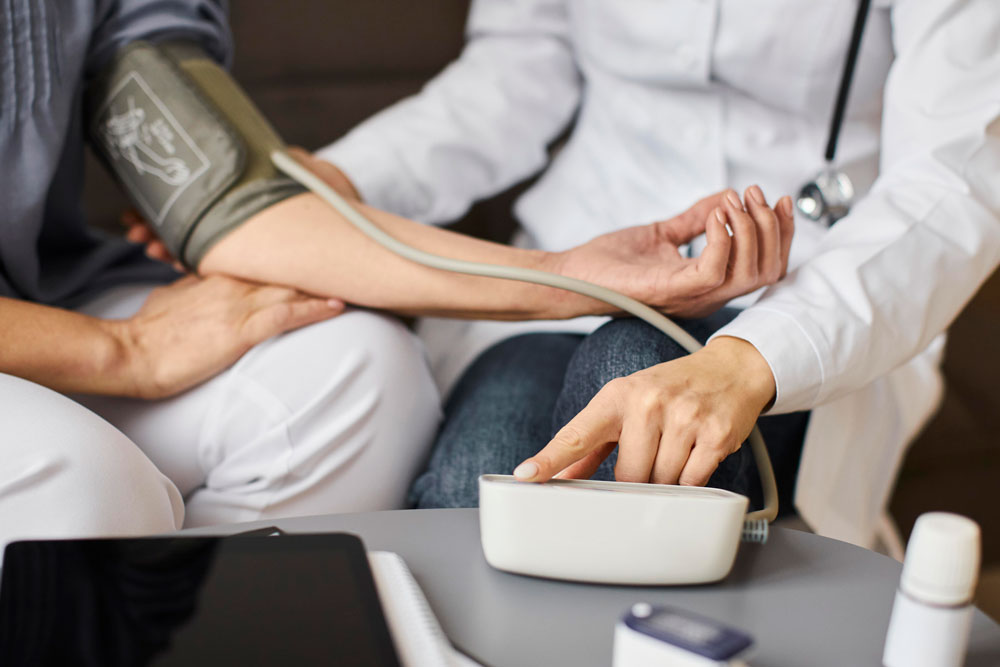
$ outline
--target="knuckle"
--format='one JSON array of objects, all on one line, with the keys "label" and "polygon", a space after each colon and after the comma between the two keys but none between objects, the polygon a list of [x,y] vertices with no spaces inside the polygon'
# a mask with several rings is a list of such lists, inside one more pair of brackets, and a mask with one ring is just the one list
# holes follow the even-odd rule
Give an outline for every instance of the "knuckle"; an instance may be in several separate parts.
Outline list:
[{"label": "knuckle", "polygon": [[714,462],[718,462],[724,459],[732,451],[728,439],[721,439],[710,442],[707,445],[708,452]]},{"label": "knuckle", "polygon": [[584,453],[585,445],[583,434],[578,427],[572,424],[566,424],[557,434],[553,440],[555,445],[561,450],[573,455]]},{"label": "knuckle", "polygon": [[605,400],[625,396],[630,394],[635,390],[634,383],[629,377],[619,377],[609,381],[599,390],[595,399],[599,398]]},{"label": "knuckle", "polygon": [[713,449],[725,450],[735,438],[735,436],[732,426],[718,419],[709,419],[705,421],[702,432],[702,442]]},{"label": "knuckle", "polygon": [[659,415],[663,409],[663,402],[658,393],[652,392],[644,392],[634,403],[640,413],[646,416],[650,416]]},{"label": "knuckle", "polygon": [[766,270],[759,272],[758,280],[762,286],[774,284],[779,279],[780,273],[780,267],[774,266],[776,267],[768,267]]},{"label": "knuckle", "polygon": [[671,406],[670,410],[671,421],[689,424],[698,420],[701,411],[699,403],[690,397],[684,396],[675,400]]}]

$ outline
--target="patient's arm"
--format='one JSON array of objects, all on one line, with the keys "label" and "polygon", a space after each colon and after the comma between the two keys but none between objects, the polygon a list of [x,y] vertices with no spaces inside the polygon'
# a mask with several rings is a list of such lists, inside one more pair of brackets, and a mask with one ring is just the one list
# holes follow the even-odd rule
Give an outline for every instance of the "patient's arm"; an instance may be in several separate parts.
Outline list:
[{"label": "patient's arm", "polygon": [[[391,235],[422,250],[453,258],[547,270],[583,278],[616,289],[668,311],[685,314],[725,300],[779,279],[786,262],[792,219],[748,198],[748,214],[732,191],[708,198],[677,218],[606,235],[562,254],[504,246],[410,221],[355,202],[359,209]],[[370,240],[314,194],[303,194],[283,201],[255,215],[216,244],[197,267],[201,274],[222,274],[265,283],[287,285],[316,295],[335,296],[354,304],[407,314],[496,319],[560,318],[613,312],[612,307],[560,290],[518,282],[461,275],[422,266],[399,257]],[[709,245],[699,258],[683,258],[677,252],[677,246],[705,231]],[[726,230],[726,223],[734,232],[731,240]]]},{"label": "patient's arm", "polygon": [[0,372],[18,376],[58,391],[149,398],[170,396],[197,384],[231,365],[254,345],[277,334],[334,316],[344,308],[341,302],[311,298],[286,288],[250,284],[219,276],[204,279],[188,276],[171,285],[154,289],[140,310],[127,320],[104,320],[49,306],[0,297]]}]

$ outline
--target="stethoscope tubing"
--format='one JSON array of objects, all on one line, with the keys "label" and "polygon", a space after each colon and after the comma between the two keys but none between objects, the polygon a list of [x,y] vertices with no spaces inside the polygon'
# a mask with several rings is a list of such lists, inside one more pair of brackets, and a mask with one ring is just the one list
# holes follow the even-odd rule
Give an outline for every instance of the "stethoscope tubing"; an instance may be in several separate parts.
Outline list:
[{"label": "stethoscope tubing", "polygon": [[829,131],[825,155],[826,162],[831,164],[834,159],[855,69],[860,51],[860,46],[870,7],[870,0],[860,0],[854,23],[850,45],[842,74]]}]

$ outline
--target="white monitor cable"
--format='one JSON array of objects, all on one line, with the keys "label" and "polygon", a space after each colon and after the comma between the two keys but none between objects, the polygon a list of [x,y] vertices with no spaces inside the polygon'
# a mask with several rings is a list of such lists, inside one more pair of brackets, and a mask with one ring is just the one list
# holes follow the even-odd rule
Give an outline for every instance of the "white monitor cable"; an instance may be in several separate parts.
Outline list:
[{"label": "white monitor cable", "polygon": [[[645,321],[671,338],[689,352],[694,352],[703,347],[698,341],[675,323],[656,310],[634,299],[609,289],[581,280],[533,269],[480,263],[444,257],[425,252],[403,243],[383,230],[362,214],[325,182],[283,151],[276,151],[271,154],[272,163],[283,172],[326,201],[360,231],[385,248],[411,261],[433,268],[457,273],[533,283],[570,291],[602,301]],[[760,477],[764,500],[764,508],[747,514],[742,535],[744,541],[763,542],[767,539],[768,523],[776,518],[778,510],[778,497],[773,469],[759,428],[755,426],[748,438]]]}]

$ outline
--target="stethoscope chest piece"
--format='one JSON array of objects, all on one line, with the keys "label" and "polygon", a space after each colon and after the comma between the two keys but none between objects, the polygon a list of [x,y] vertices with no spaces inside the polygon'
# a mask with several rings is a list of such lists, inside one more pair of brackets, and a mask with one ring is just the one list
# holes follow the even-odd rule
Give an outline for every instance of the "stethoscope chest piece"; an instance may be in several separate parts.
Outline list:
[{"label": "stethoscope chest piece", "polygon": [[846,173],[832,167],[828,166],[811,181],[803,186],[797,195],[796,206],[800,213],[811,220],[823,222],[829,226],[848,214],[856,194],[852,182]]},{"label": "stethoscope chest piece", "polygon": [[834,159],[846,108],[851,81],[860,50],[862,36],[871,0],[859,0],[849,48],[836,99],[830,126],[825,154],[826,166],[813,180],[805,184],[798,193],[796,204],[797,210],[804,216],[812,220],[822,222],[829,226],[847,215],[855,197],[855,189],[849,177],[842,171],[834,167]]}]

